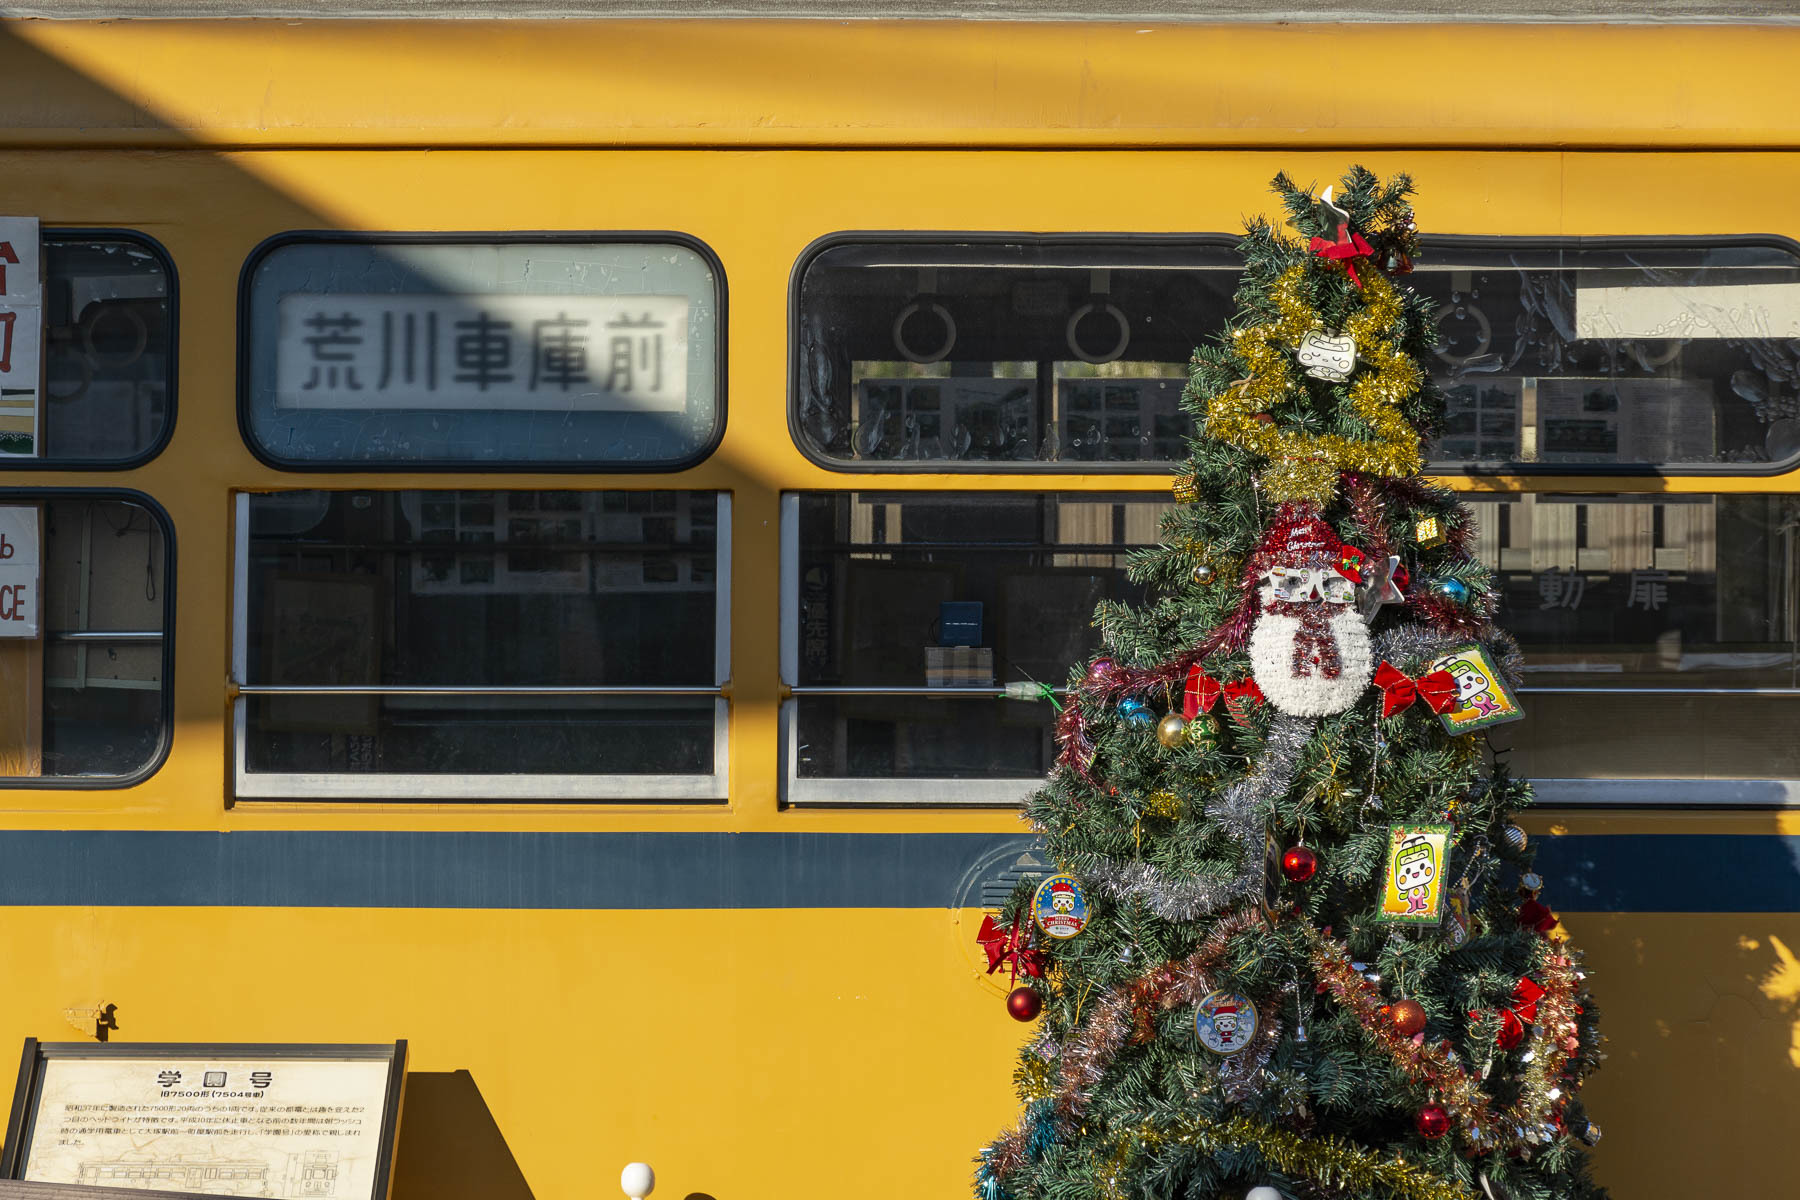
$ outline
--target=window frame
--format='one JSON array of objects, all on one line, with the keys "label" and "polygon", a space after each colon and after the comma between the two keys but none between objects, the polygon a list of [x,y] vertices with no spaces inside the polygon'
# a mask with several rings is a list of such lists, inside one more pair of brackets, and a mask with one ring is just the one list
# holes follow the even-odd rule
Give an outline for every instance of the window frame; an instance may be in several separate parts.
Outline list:
[{"label": "window frame", "polygon": [[[261,463],[276,470],[300,473],[410,474],[415,473],[513,474],[672,474],[690,469],[709,459],[722,443],[728,421],[728,281],[722,261],[709,245],[694,235],[668,230],[536,231],[370,231],[364,230],[286,230],[264,239],[249,252],[239,272],[236,308],[235,408],[240,437],[249,452]],[[490,461],[425,459],[404,461],[348,460],[288,460],[267,452],[254,435],[250,421],[252,356],[254,352],[251,313],[253,276],[265,257],[284,246],[321,243],[336,245],[537,245],[580,244],[675,245],[697,254],[713,274],[717,327],[714,368],[715,420],[711,435],[688,457],[647,463],[623,461],[529,460]]]},{"label": "window frame", "polygon": [[[164,539],[162,628],[159,639],[162,651],[162,717],[155,751],[140,768],[127,775],[0,776],[0,789],[112,790],[141,786],[162,768],[172,752],[175,720],[176,616],[176,533],[173,519],[157,501],[139,490],[119,487],[24,487],[0,485],[0,504],[91,499],[132,504],[144,510],[158,526]],[[43,640],[51,640],[46,629]]]},{"label": "window frame", "polygon": [[[1043,776],[1018,779],[848,776],[808,778],[798,776],[798,702],[806,696],[907,695],[999,699],[1005,686],[1002,681],[990,686],[892,686],[810,685],[799,683],[800,498],[809,494],[838,494],[858,488],[787,488],[779,494],[779,673],[781,698],[778,721],[780,794],[783,806],[816,808],[905,807],[950,809],[1016,808],[1047,782]],[[1111,496],[1127,493],[1167,503],[1167,491],[1121,488],[1095,494]],[[1057,489],[1008,488],[997,492],[983,488],[979,494],[1053,495]],[[968,493],[967,486],[905,490],[921,496]],[[1052,688],[1060,696],[1067,692],[1061,685]]]},{"label": "window frame", "polygon": [[[1751,248],[1779,250],[1792,256],[1795,268],[1800,270],[1800,241],[1778,234],[1707,235],[1527,236],[1455,234],[1421,234],[1421,260],[1426,261],[1436,252],[1477,249],[1518,251],[1722,249]],[[1656,464],[1556,463],[1513,461],[1491,464],[1468,464],[1428,460],[1421,473],[1446,478],[1485,478],[1511,476],[1615,478],[1698,477],[1776,477],[1800,469],[1800,452],[1785,460],[1766,464],[1721,462]]]},{"label": "window frame", "polygon": [[[403,685],[328,686],[253,684],[248,682],[249,510],[251,496],[282,492],[319,490],[337,492],[463,490],[335,487],[234,489],[232,494],[230,672],[227,691],[230,738],[228,807],[240,803],[342,801],[419,802],[487,802],[492,804],[609,802],[722,803],[729,799],[731,712],[731,491],[711,488],[677,489],[714,492],[716,504],[714,684],[710,686],[504,686],[450,685],[426,688]],[[597,774],[499,773],[443,775],[370,772],[251,772],[247,768],[250,699],[256,696],[299,693],[377,695],[409,694],[713,696],[713,769],[711,774]],[[482,487],[482,491],[543,491],[539,488]],[[646,489],[574,489],[632,491]]]},{"label": "window frame", "polygon": [[[178,418],[179,356],[181,338],[179,280],[175,262],[166,248],[151,235],[130,228],[87,226],[40,226],[40,254],[53,241],[111,240],[134,243],[152,256],[163,269],[167,283],[166,301],[168,306],[170,332],[165,390],[168,414],[162,431],[146,448],[129,458],[115,459],[0,458],[0,471],[56,470],[61,471],[128,471],[144,466],[163,452],[173,438]],[[41,401],[47,411],[51,401],[46,393]]]},{"label": "window frame", "polygon": [[[1660,812],[1781,810],[1800,809],[1800,779],[1724,777],[1690,779],[1665,777],[1628,778],[1547,776],[1520,776],[1532,785],[1537,809],[1613,812],[1643,808]],[[1736,696],[1778,700],[1800,698],[1800,688],[1643,686],[1609,687],[1525,684],[1513,690],[1524,699],[1536,695],[1586,697],[1600,701],[1609,696]],[[1735,487],[1683,490],[1678,492],[1560,488],[1547,479],[1544,486],[1509,489],[1500,494],[1552,496],[1579,503],[1584,497],[1637,498],[1652,505],[1665,495],[1725,497],[1775,494],[1800,496],[1800,488],[1747,490]],[[1484,498],[1489,492],[1458,493],[1466,500]],[[1789,468],[1782,473],[1800,482],[1800,473]]]},{"label": "window frame", "polygon": [[1143,460],[1128,462],[1080,461],[845,461],[819,455],[809,446],[798,423],[800,391],[806,374],[800,347],[802,282],[807,269],[826,251],[842,244],[913,246],[948,242],[982,245],[1029,243],[1043,245],[1179,245],[1234,250],[1242,237],[1218,232],[1059,232],[848,230],[829,233],[816,238],[801,251],[790,273],[787,318],[788,379],[784,403],[791,443],[806,460],[825,470],[843,474],[999,476],[1088,475],[1165,475],[1180,465],[1179,461]]},{"label": "window frame", "polygon": [[[806,494],[857,489],[795,488],[781,491],[779,510],[779,775],[782,806],[797,808],[874,808],[989,809],[1018,807],[1046,781],[1041,778],[980,780],[926,777],[895,778],[865,777],[802,778],[798,776],[798,701],[808,695],[895,694],[996,697],[1003,687],[865,687],[799,683],[800,553],[800,498]],[[1616,812],[1643,808],[1663,812],[1800,809],[1800,779],[1579,778],[1549,776],[1529,777],[1539,809]],[[1780,699],[1800,697],[1800,688],[1643,687],[1615,688],[1527,684],[1514,690],[1529,703],[1533,695],[1573,695],[1603,699],[1610,695],[1754,695]],[[1565,496],[1621,494],[1557,489],[1550,494]],[[920,489],[921,495],[969,489],[948,487]],[[1659,493],[1645,492],[1647,502]],[[1006,491],[1049,491],[1011,488]],[[1739,494],[1730,488],[1719,495]]]}]

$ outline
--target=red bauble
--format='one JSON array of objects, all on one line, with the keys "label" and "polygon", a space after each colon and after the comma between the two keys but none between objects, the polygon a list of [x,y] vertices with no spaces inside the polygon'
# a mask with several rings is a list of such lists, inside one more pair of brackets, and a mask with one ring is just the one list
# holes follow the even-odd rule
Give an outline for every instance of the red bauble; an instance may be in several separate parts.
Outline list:
[{"label": "red bauble", "polygon": [[1012,990],[1007,999],[1008,1011],[1013,1018],[1022,1022],[1031,1021],[1038,1016],[1042,1008],[1042,998],[1036,990],[1028,986],[1021,986]]},{"label": "red bauble", "polygon": [[1527,899],[1520,906],[1517,916],[1520,925],[1541,932],[1548,932],[1556,924],[1556,919],[1551,910],[1536,899]]},{"label": "red bauble", "polygon": [[1282,857],[1281,868],[1285,877],[1292,882],[1303,883],[1311,879],[1316,872],[1318,865],[1317,855],[1307,847],[1295,846],[1286,850]]},{"label": "red bauble", "polygon": [[1401,999],[1390,1006],[1388,1016],[1395,1030],[1403,1036],[1408,1038],[1423,1031],[1427,1021],[1427,1015],[1422,1006],[1415,1001],[1408,999]]},{"label": "red bauble", "polygon": [[1432,1103],[1422,1107],[1417,1114],[1416,1124],[1419,1131],[1425,1138],[1434,1139],[1442,1137],[1450,1130],[1450,1115],[1442,1105]]}]

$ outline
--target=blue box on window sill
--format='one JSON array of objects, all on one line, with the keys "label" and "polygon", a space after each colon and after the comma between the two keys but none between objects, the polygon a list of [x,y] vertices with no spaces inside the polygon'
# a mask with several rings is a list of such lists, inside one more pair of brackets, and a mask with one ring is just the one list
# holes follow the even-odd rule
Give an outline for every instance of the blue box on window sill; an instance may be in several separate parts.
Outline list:
[{"label": "blue box on window sill", "polygon": [[939,610],[937,642],[939,646],[977,646],[983,643],[983,604],[977,601],[951,601],[940,603]]}]

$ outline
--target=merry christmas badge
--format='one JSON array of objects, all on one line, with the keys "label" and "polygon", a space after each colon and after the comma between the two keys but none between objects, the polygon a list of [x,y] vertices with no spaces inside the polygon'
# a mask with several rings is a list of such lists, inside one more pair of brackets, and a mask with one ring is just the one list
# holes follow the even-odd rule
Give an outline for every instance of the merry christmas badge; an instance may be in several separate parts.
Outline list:
[{"label": "merry christmas badge", "polygon": [[1521,719],[1526,715],[1482,646],[1470,644],[1435,660],[1430,665],[1429,672],[1444,671],[1454,679],[1457,690],[1455,704],[1438,715],[1449,733],[1461,734]]},{"label": "merry christmas badge", "polygon": [[1452,831],[1449,825],[1390,826],[1380,909],[1377,920],[1426,925],[1438,925],[1443,911],[1447,845]]},{"label": "merry christmas badge", "polygon": [[1257,1029],[1257,1011],[1253,1003],[1241,995],[1225,990],[1212,992],[1199,1003],[1196,1018],[1197,1035],[1202,1045],[1214,1053],[1226,1056],[1234,1055],[1249,1045]]},{"label": "merry christmas badge", "polygon": [[1046,879],[1036,891],[1033,902],[1034,921],[1046,936],[1061,940],[1072,938],[1082,932],[1088,921],[1088,907],[1077,881],[1070,875],[1060,874]]}]

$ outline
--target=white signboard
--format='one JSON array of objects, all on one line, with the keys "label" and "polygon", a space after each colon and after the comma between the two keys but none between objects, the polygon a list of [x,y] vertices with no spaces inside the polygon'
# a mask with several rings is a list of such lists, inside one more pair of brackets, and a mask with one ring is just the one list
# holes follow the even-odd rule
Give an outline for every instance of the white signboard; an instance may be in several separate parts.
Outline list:
[{"label": "white signboard", "polygon": [[42,278],[38,219],[0,216],[0,457],[35,457],[38,452],[38,411],[41,388],[42,304]]},{"label": "white signboard", "polygon": [[683,295],[321,295],[296,292],[279,300],[276,370],[276,405],[293,408],[608,411],[681,412],[687,405],[689,300]]},{"label": "white signboard", "polygon": [[1576,336],[1585,339],[1747,339],[1800,337],[1800,286],[1792,283],[1685,286],[1586,287],[1577,289]]},{"label": "white signboard", "polygon": [[382,1059],[219,1059],[105,1056],[48,1058],[44,1063],[23,1178],[35,1182],[303,1200],[384,1200],[375,1195],[391,1063]]},{"label": "white signboard", "polygon": [[39,511],[34,507],[0,506],[0,639],[17,638],[36,638],[39,634],[39,596],[40,584]]}]

